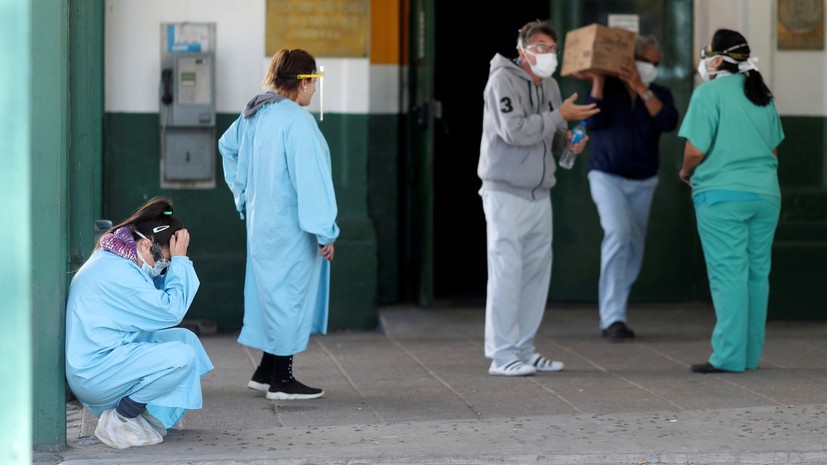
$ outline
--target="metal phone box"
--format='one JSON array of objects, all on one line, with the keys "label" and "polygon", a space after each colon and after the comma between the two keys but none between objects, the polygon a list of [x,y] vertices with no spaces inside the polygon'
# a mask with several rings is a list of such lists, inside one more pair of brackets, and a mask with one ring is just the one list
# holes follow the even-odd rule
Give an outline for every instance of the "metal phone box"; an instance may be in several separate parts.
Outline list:
[{"label": "metal phone box", "polygon": [[216,117],[215,96],[215,23],[161,23],[161,69],[159,123],[161,139],[161,188],[215,188],[216,131],[215,126]]}]

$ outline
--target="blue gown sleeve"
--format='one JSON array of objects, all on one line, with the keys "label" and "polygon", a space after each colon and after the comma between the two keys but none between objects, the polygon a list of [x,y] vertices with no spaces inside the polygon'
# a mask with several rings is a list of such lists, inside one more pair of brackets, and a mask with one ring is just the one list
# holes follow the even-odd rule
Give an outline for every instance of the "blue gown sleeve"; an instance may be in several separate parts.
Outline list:
[{"label": "blue gown sleeve", "polygon": [[245,126],[243,116],[239,116],[237,120],[228,128],[218,141],[218,146],[222,159],[225,181],[233,194],[235,206],[243,220],[246,207],[246,201],[245,194],[247,182],[247,163],[244,157],[239,157],[241,145],[247,142],[244,133]]},{"label": "blue gown sleeve", "polygon": [[134,267],[118,276],[109,276],[114,279],[99,280],[107,287],[101,291],[110,298],[106,298],[106,304],[102,310],[108,312],[110,319],[116,327],[127,332],[154,331],[175,326],[182,321],[193,300],[200,285],[192,263],[187,256],[174,256],[171,261],[164,278],[154,285],[144,273]]},{"label": "blue gown sleeve", "polygon": [[294,119],[290,128],[286,131],[285,142],[288,169],[291,181],[296,191],[299,223],[301,229],[316,236],[319,244],[324,245],[335,241],[339,234],[339,229],[336,223],[337,207],[333,184],[329,148],[312,115],[308,113]]}]

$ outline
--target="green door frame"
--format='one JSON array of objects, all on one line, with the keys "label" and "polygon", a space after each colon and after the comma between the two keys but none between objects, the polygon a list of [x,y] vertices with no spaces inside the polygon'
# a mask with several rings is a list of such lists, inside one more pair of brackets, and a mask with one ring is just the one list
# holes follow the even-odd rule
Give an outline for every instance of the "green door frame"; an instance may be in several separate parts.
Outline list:
[{"label": "green door frame", "polygon": [[94,219],[100,216],[102,192],[103,94],[104,0],[81,1],[59,0],[54,2],[33,2],[31,8],[32,43],[31,48],[32,75],[38,78],[31,80],[31,112],[32,130],[30,162],[33,175],[31,182],[31,239],[38,246],[32,249],[32,369],[32,449],[42,451],[60,451],[66,447],[66,401],[69,394],[65,381],[65,305],[68,286],[72,275],[88,257],[94,245]]},{"label": "green door frame", "polygon": [[102,207],[104,92],[104,0],[87,0],[71,3],[69,20],[70,88],[70,139],[68,171],[69,219],[69,270],[77,270],[89,256],[95,244],[95,233],[94,220],[100,218]]},{"label": "green door frame", "polygon": [[32,2],[31,28],[32,32],[31,57],[32,65],[31,96],[31,119],[32,123],[31,160],[32,242],[37,245],[32,249],[33,353],[33,447],[39,450],[57,451],[64,449],[66,435],[65,396],[64,327],[68,252],[67,243],[67,213],[69,209],[67,194],[67,157],[69,144],[68,127],[69,64],[68,53],[68,0],[58,0],[51,2]]},{"label": "green door frame", "polygon": [[433,214],[434,210],[433,177],[433,160],[434,154],[433,135],[435,108],[433,89],[434,57],[434,23],[435,0],[412,0],[410,17],[409,104],[406,133],[404,224],[401,229],[406,232],[403,248],[403,268],[402,279],[403,297],[414,300],[421,306],[428,306],[432,304],[434,296],[433,267]]}]

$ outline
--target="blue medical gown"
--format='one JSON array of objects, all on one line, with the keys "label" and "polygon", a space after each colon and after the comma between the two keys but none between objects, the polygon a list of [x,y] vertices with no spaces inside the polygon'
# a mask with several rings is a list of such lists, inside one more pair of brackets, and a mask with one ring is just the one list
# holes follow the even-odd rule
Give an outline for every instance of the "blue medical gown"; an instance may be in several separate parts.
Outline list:
[{"label": "blue medical gown", "polygon": [[74,276],[69,291],[66,320],[66,377],[72,392],[96,417],[106,410],[115,408],[122,397],[127,396],[137,402],[148,403],[147,409],[168,428],[173,427],[188,409],[198,409],[202,407],[200,378],[214,368],[195,333],[182,328],[171,328],[182,321],[199,287],[199,282],[190,259],[182,255],[173,257],[165,275],[152,280],[134,262],[99,248]]},{"label": "blue medical gown", "polygon": [[276,355],[289,356],[306,350],[310,334],[325,334],[327,329],[330,263],[321,257],[318,246],[334,242],[340,233],[336,222],[337,208],[332,178],[329,148],[312,115],[291,99],[262,106],[251,118],[239,117],[219,139],[219,149],[223,159],[225,179],[235,199],[236,208],[246,220],[247,240],[247,255],[244,294],[244,320],[237,342]]}]

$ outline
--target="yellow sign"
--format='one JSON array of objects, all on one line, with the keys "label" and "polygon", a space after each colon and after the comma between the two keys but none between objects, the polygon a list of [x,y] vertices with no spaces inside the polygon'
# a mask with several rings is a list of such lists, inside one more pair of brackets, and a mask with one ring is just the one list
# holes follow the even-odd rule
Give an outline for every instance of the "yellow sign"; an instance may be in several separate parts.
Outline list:
[{"label": "yellow sign", "polygon": [[369,0],[266,0],[266,40],[265,47],[267,56],[272,56],[278,49],[302,49],[316,57],[368,57],[369,11]]}]

